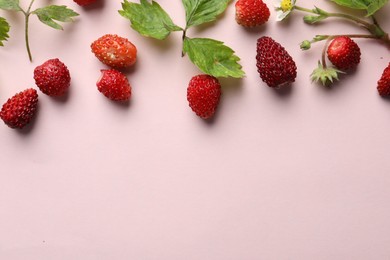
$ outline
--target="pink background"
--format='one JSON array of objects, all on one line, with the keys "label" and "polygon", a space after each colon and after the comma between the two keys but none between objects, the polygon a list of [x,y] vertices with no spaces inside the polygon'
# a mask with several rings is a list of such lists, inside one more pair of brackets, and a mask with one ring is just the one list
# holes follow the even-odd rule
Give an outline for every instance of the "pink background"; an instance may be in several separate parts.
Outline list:
[{"label": "pink background", "polygon": [[[272,9],[270,22],[260,29],[247,30],[234,23],[234,2],[217,22],[188,31],[189,37],[211,37],[223,41],[237,52],[247,76],[243,79],[221,79],[224,97],[213,122],[204,122],[192,112],[186,100],[186,88],[190,78],[201,72],[185,58],[181,58],[181,33],[174,33],[164,42],[142,37],[129,27],[130,22],[117,14],[122,2],[109,0],[92,8],[81,8],[69,0],[37,1],[34,8],[49,3],[66,4],[81,14],[75,23],[65,25],[65,31],[56,31],[39,23],[35,17],[31,18],[31,46],[34,57],[34,63],[28,63],[24,45],[22,16],[1,12],[12,25],[11,38],[1,50],[0,103],[25,88],[34,87],[33,69],[47,59],[57,57],[67,64],[72,76],[71,90],[67,98],[57,100],[40,93],[39,112],[33,124],[23,131],[16,131],[0,124],[0,260],[132,259],[153,260],[347,260],[390,260],[390,101],[377,96],[376,83],[389,61],[389,50],[372,40],[358,40],[362,53],[362,61],[357,70],[332,88],[324,88],[310,82],[309,75],[316,65],[323,45],[318,43],[307,53],[299,49],[299,42],[321,33],[366,33],[341,20],[328,21],[319,26],[307,26],[302,21],[303,13],[296,13],[285,23],[275,23],[276,15]],[[128,38],[137,46],[139,53],[137,65],[126,73],[133,87],[132,101],[129,106],[119,105],[107,99],[97,91],[95,83],[104,67],[90,52],[90,42],[107,33],[115,33]],[[268,34],[285,46],[298,64],[298,77],[290,91],[280,93],[268,88],[259,78],[255,67],[256,39]],[[186,20],[181,1],[158,1],[181,27]],[[390,32],[390,4],[378,13],[378,19],[386,31]],[[299,4],[310,8],[315,4],[327,10],[336,10],[329,1],[299,0]],[[266,1],[271,9],[274,2]]]}]

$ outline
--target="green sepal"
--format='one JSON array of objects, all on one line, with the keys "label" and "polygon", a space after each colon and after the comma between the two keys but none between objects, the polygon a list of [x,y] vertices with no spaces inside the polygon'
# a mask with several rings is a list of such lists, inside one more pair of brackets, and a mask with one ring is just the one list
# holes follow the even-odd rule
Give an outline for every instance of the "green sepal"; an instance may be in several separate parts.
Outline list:
[{"label": "green sepal", "polygon": [[150,37],[161,40],[165,39],[171,32],[176,31],[180,31],[184,29],[174,24],[172,20],[169,16],[161,7],[157,2],[153,1],[150,3],[146,0],[141,0],[140,4],[134,3],[125,0],[122,4],[122,10],[118,11],[120,15],[129,20],[130,20],[132,28],[143,36]]},{"label": "green sepal", "polygon": [[307,15],[303,17],[304,22],[310,24],[314,24],[323,20],[327,18],[329,16],[321,15]]},{"label": "green sepal", "polygon": [[4,17],[0,17],[0,46],[4,46],[3,41],[7,40],[9,37],[8,33],[10,28],[10,26]]},{"label": "green sepal", "polygon": [[50,5],[42,8],[39,8],[33,11],[32,14],[36,14],[41,22],[55,29],[61,30],[64,28],[60,25],[55,21],[64,22],[72,22],[73,20],[72,18],[79,15],[79,14],[65,6]]},{"label": "green sepal", "polygon": [[245,74],[241,65],[237,62],[241,59],[233,53],[235,52],[229,47],[223,44],[223,42],[207,38],[189,38],[185,37],[183,47],[183,52],[187,54],[192,62],[203,72],[207,74],[211,75],[215,77],[227,77],[242,78]]},{"label": "green sepal", "polygon": [[341,74],[346,73],[335,68],[333,67],[324,67],[322,63],[319,60],[318,65],[318,67],[314,70],[310,76],[312,81],[315,82],[321,82],[323,86],[327,86],[331,85],[334,81],[335,80],[339,80],[338,76],[340,72]]},{"label": "green sepal", "polygon": [[186,28],[198,25],[216,20],[218,15],[222,14],[226,9],[230,1],[231,0],[182,0],[183,4],[185,8],[186,16]]}]

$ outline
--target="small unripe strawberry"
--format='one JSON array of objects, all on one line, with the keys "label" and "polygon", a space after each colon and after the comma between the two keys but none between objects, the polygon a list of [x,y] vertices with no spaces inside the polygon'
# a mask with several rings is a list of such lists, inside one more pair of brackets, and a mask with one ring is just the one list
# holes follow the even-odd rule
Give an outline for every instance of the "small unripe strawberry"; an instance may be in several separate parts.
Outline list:
[{"label": "small unripe strawberry", "polygon": [[137,50],[135,46],[128,39],[112,34],[107,34],[94,41],[91,45],[91,50],[100,61],[105,64],[111,67],[116,68],[125,68],[131,66],[136,62],[137,54]]},{"label": "small unripe strawberry", "polygon": [[187,90],[187,99],[192,110],[200,117],[204,119],[208,119],[212,117],[216,110],[220,100],[221,92],[221,86],[217,78],[212,76],[203,74],[195,76],[190,80]]},{"label": "small unripe strawberry", "polygon": [[361,54],[359,46],[350,38],[346,36],[339,36],[335,38],[329,45],[327,51],[328,58],[336,68],[344,71],[352,69],[356,67],[359,63]]},{"label": "small unripe strawberry", "polygon": [[257,62],[257,68],[261,78],[269,87],[276,88],[289,85],[294,82],[297,75],[297,68],[295,62],[283,46],[271,38],[272,37],[264,36],[259,38],[257,42],[257,54],[256,58]]},{"label": "small unripe strawberry", "polygon": [[390,62],[387,67],[384,70],[381,77],[378,82],[377,84],[377,88],[378,92],[381,96],[389,96],[390,94]]},{"label": "small unripe strawberry", "polygon": [[109,69],[107,70],[101,70],[101,76],[97,83],[98,90],[105,96],[110,99],[116,101],[128,101],[131,96],[131,87],[129,82],[126,76],[121,72],[114,69]]},{"label": "small unripe strawberry", "polygon": [[238,0],[235,5],[236,11],[235,19],[237,23],[245,27],[253,27],[261,25],[267,22],[270,16],[270,11],[266,4],[261,0]]},{"label": "small unripe strawberry", "polygon": [[34,77],[36,84],[42,92],[50,96],[60,96],[66,93],[70,85],[71,77],[68,69],[65,64],[58,59],[50,59],[34,69]]},{"label": "small unripe strawberry", "polygon": [[2,107],[0,113],[0,117],[4,122],[7,125],[11,128],[22,128],[28,124],[36,113],[38,101],[38,95],[36,89],[29,88],[15,95],[6,102]]}]

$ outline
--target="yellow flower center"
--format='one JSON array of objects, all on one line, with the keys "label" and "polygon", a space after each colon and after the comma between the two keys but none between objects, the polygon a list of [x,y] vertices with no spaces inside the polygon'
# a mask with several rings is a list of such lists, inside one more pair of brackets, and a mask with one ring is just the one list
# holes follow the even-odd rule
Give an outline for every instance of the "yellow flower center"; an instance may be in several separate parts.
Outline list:
[{"label": "yellow flower center", "polygon": [[291,10],[292,8],[292,4],[291,0],[282,0],[281,4],[281,8],[283,12],[286,12]]}]

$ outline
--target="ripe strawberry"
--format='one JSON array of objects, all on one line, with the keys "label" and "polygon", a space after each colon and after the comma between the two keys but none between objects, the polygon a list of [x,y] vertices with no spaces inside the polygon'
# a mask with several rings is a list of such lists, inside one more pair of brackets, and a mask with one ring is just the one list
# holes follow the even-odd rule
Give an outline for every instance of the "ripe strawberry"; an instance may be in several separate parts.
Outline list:
[{"label": "ripe strawberry", "polygon": [[97,83],[98,90],[108,98],[115,101],[128,101],[131,96],[131,87],[127,78],[124,74],[114,69],[110,69],[106,70],[101,70],[102,73],[100,78]]},{"label": "ripe strawberry", "polygon": [[267,22],[270,16],[270,11],[266,4],[261,0],[238,0],[235,5],[236,11],[235,19],[237,23],[245,27],[253,27],[261,25]]},{"label": "ripe strawberry", "polygon": [[2,107],[0,113],[0,117],[9,127],[14,128],[22,128],[29,123],[35,114],[37,109],[38,97],[37,91],[35,89],[29,88],[15,95],[6,102]]},{"label": "ripe strawberry", "polygon": [[36,84],[42,92],[50,96],[60,96],[64,94],[69,89],[71,79],[69,71],[65,65],[60,60],[56,58],[57,59],[51,59],[45,62],[41,65],[36,67],[34,71],[34,77]]},{"label": "ripe strawberry", "polygon": [[221,94],[221,86],[217,78],[209,75],[197,75],[192,78],[189,83],[187,90],[187,99],[192,110],[200,117],[204,119],[211,118],[214,114],[217,107],[219,103]]},{"label": "ripe strawberry", "polygon": [[256,58],[257,62],[257,68],[261,78],[268,86],[274,88],[278,88],[284,86],[289,85],[294,82],[297,75],[297,68],[295,62],[285,49],[284,47],[270,37],[264,36],[259,38],[257,42],[257,54]]},{"label": "ripe strawberry", "polygon": [[340,36],[333,39],[333,40],[328,47],[327,52],[328,58],[337,69],[344,70],[349,70],[355,68],[359,63],[361,54],[359,46],[350,38],[346,36]]},{"label": "ripe strawberry", "polygon": [[385,68],[380,79],[377,84],[377,89],[380,95],[383,96],[389,96],[390,94],[390,61],[388,65],[386,68]]},{"label": "ripe strawberry", "polygon": [[78,5],[83,6],[89,5],[96,2],[96,0],[72,0],[78,4]]},{"label": "ripe strawberry", "polygon": [[127,39],[116,35],[111,34],[107,34],[94,41],[91,45],[91,50],[100,61],[105,64],[111,67],[116,68],[124,68],[128,67],[132,65],[136,62],[137,50],[135,46]]}]

